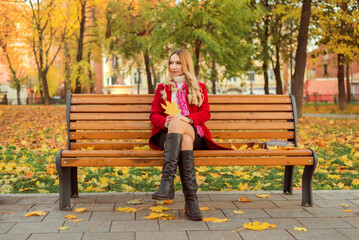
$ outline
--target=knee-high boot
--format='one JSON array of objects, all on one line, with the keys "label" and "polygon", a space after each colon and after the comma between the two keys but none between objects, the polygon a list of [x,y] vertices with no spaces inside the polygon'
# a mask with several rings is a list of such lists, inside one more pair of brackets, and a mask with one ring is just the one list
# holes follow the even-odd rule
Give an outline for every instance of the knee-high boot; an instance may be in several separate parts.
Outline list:
[{"label": "knee-high boot", "polygon": [[168,133],[166,139],[166,143],[164,153],[164,163],[162,171],[162,177],[161,182],[159,188],[156,193],[152,194],[152,199],[160,200],[173,199],[174,197],[174,181],[175,175],[177,171],[177,167],[179,159],[182,139],[182,135],[178,133]]},{"label": "knee-high boot", "polygon": [[190,220],[199,221],[203,218],[200,210],[198,204],[197,192],[198,188],[196,180],[195,169],[194,165],[193,150],[186,150],[181,152],[179,163],[179,168],[181,180],[183,188],[183,192],[185,197],[185,212],[187,216]]}]

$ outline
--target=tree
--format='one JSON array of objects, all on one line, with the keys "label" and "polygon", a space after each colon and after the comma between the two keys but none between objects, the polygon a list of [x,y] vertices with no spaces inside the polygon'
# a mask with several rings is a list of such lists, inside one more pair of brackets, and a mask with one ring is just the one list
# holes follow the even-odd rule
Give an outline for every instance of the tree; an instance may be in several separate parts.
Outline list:
[{"label": "tree", "polygon": [[31,33],[29,37],[30,42],[34,56],[38,73],[38,77],[41,82],[41,88],[44,95],[44,101],[45,105],[50,105],[50,99],[47,76],[49,69],[53,64],[57,56],[60,51],[66,35],[68,31],[67,19],[62,15],[63,9],[62,1],[50,0],[29,0],[30,12],[28,22],[28,26]]},{"label": "tree", "polygon": [[24,40],[21,33],[23,33],[22,29],[20,29],[26,10],[25,5],[16,1],[7,1],[0,3],[0,46],[2,50],[3,55],[1,57],[2,62],[5,62],[9,70],[10,74],[10,87],[16,89],[17,95],[17,104],[20,105],[21,104],[20,95],[21,87],[26,83],[28,78],[27,69],[26,65],[24,61],[27,54],[27,49],[24,43]]},{"label": "tree", "polygon": [[339,103],[339,109],[345,109],[347,104],[345,90],[345,66],[351,63],[355,59],[359,59],[359,47],[358,40],[359,34],[358,30],[359,6],[358,1],[352,0],[324,0],[316,2],[313,15],[314,22],[316,27],[313,31],[313,33],[318,39],[317,44],[324,46],[323,52],[330,53],[336,53],[338,56],[338,61],[337,65],[338,69],[338,81]]},{"label": "tree", "polygon": [[295,70],[291,80],[291,92],[295,97],[298,115],[300,118],[302,115],[302,103],[303,93],[304,77],[306,62],[306,54],[307,54],[306,50],[308,38],[308,34],[311,12],[311,8],[312,0],[304,0],[302,7],[300,23],[299,31],[297,43],[298,43],[296,51],[295,60]]}]

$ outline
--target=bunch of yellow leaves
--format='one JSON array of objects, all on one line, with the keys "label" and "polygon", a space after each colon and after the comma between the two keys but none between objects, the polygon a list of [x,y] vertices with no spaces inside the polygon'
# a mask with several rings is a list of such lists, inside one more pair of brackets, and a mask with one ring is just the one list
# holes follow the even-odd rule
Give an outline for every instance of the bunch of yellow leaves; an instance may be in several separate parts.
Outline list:
[{"label": "bunch of yellow leaves", "polygon": [[230,220],[226,218],[225,219],[221,219],[213,217],[209,217],[211,218],[203,218],[203,221],[207,222],[208,221],[216,223],[228,222]]},{"label": "bunch of yellow leaves", "polygon": [[130,212],[134,213],[139,210],[134,208],[128,207],[123,207],[125,208],[120,207],[116,209],[118,210],[117,211],[129,213]]},{"label": "bunch of yellow leaves", "polygon": [[154,211],[152,212],[163,213],[161,212],[166,211],[170,209],[170,208],[165,207],[161,206],[157,206],[155,207],[151,207],[150,210]]},{"label": "bunch of yellow leaves", "polygon": [[176,218],[176,216],[175,215],[162,213],[151,212],[150,215],[145,217],[147,219],[156,219],[171,220],[175,220]]},{"label": "bunch of yellow leaves", "polygon": [[256,221],[252,223],[246,223],[242,226],[247,229],[256,231],[260,231],[272,228],[276,228],[278,226],[276,225],[272,225],[268,223],[265,222],[263,223]]}]

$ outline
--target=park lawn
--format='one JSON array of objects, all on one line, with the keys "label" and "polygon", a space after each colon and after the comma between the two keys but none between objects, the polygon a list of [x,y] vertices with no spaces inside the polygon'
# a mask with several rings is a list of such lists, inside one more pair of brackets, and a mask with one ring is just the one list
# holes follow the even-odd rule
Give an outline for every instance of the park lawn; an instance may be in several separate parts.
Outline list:
[{"label": "park lawn", "polygon": [[348,104],[347,108],[343,110],[340,110],[338,104],[326,103],[311,103],[309,104],[303,104],[302,108],[302,112],[305,113],[313,113],[332,114],[359,114],[359,105],[358,103],[352,104]]},{"label": "park lawn", "polygon": [[[56,172],[55,159],[56,154],[59,149],[65,149],[66,142],[65,106],[0,106],[0,193],[39,193],[58,192],[59,183]],[[319,157],[319,163],[313,181],[313,189],[359,189],[359,119],[340,119],[308,118],[304,117],[298,120],[298,142],[304,146],[314,149]],[[283,183],[284,167],[244,166],[246,167],[197,167],[197,178],[200,190],[205,191],[213,190],[220,191],[243,190],[282,190]],[[154,191],[160,183],[161,167],[135,168],[116,167],[112,168],[79,168],[79,192],[109,192]],[[300,189],[303,167],[295,167],[294,189]],[[177,190],[182,189],[178,175],[176,179]]]}]

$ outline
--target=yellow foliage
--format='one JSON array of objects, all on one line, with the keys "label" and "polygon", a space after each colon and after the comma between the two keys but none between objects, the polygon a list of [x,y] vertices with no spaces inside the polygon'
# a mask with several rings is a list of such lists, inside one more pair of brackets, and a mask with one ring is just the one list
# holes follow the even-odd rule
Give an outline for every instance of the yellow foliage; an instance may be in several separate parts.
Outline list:
[{"label": "yellow foliage", "polygon": [[157,206],[155,207],[151,207],[150,210],[152,210],[154,212],[163,213],[161,212],[166,211],[170,209],[170,208],[165,207],[161,206]]}]

